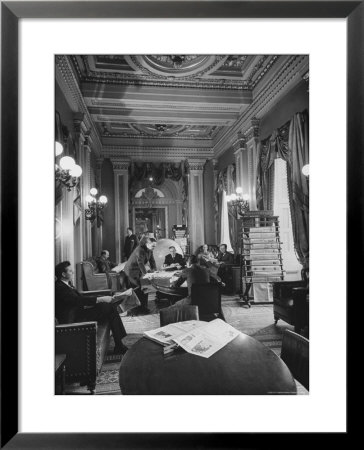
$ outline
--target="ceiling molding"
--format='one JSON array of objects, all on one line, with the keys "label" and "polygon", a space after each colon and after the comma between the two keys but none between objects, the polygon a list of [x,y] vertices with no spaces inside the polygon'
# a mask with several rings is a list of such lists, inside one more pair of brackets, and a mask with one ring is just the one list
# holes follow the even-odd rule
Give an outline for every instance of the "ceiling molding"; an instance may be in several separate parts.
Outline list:
[{"label": "ceiling molding", "polygon": [[238,132],[242,133],[246,133],[251,126],[251,118],[262,119],[287,93],[294,87],[302,81],[302,77],[300,73],[306,66],[308,69],[308,57],[305,55],[291,56],[283,67],[282,67],[277,75],[271,79],[257,95],[252,104],[247,108],[238,121],[234,124],[232,128],[223,131],[221,136],[217,135],[218,142],[214,145],[214,157],[218,158],[233,145],[234,140],[236,140]]}]

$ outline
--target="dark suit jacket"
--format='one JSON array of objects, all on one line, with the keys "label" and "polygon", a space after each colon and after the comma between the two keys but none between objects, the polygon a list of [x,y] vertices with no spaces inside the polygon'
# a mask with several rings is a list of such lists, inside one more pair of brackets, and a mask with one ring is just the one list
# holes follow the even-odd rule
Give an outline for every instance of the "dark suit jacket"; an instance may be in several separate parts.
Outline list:
[{"label": "dark suit jacket", "polygon": [[124,267],[124,271],[127,276],[131,282],[135,285],[139,285],[139,281],[140,277],[148,272],[145,266],[148,262],[152,270],[156,270],[156,264],[154,259],[153,254],[146,246],[142,246],[138,245],[130,256]]},{"label": "dark suit jacket", "polygon": [[186,279],[187,281],[188,293],[191,297],[191,286],[194,284],[200,284],[209,283],[211,274],[209,270],[205,267],[203,267],[197,264],[192,264],[190,268],[185,268],[182,272],[180,276],[174,284],[176,288],[177,287],[181,286]]},{"label": "dark suit jacket", "polygon": [[72,323],[77,321],[77,317],[83,310],[83,306],[93,306],[96,304],[97,296],[83,296],[75,289],[67,285],[61,280],[57,280],[55,283],[55,314],[60,324],[65,323]]},{"label": "dark suit jacket", "polygon": [[181,265],[183,268],[186,264],[186,263],[182,255],[176,253],[174,260],[171,254],[167,254],[165,258],[164,264],[169,265],[177,263]]},{"label": "dark suit jacket", "polygon": [[226,252],[223,255],[220,251],[217,257],[218,262],[223,262],[228,264],[232,264],[233,262],[233,254]]},{"label": "dark suit jacket", "polygon": [[96,260],[96,262],[99,273],[108,273],[110,272],[112,268],[116,267],[117,264],[108,260],[106,260],[100,257],[99,256]]},{"label": "dark suit jacket", "polygon": [[125,237],[124,248],[124,254],[127,259],[128,259],[134,250],[138,245],[138,240],[135,234],[131,234],[133,235],[128,235]]}]

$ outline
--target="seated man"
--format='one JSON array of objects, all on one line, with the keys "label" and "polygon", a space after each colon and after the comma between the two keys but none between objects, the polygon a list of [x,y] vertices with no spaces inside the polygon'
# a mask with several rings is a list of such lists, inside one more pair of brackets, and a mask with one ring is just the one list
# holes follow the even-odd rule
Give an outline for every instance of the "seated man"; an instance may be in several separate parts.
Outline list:
[{"label": "seated man", "polygon": [[176,270],[180,269],[184,267],[185,267],[186,263],[182,255],[178,254],[175,247],[174,246],[170,246],[169,248],[170,254],[167,254],[163,265],[163,269],[167,271]]},{"label": "seated man", "polygon": [[112,303],[113,297],[109,296],[83,296],[72,286],[73,272],[69,261],[64,261],[56,265],[55,270],[55,274],[57,279],[55,285],[55,309],[56,317],[60,324],[67,323],[94,321],[100,322],[107,321],[110,323],[112,333],[115,344],[114,354],[123,354],[129,349],[122,343],[122,339],[127,335],[120,317],[117,311],[117,307]]},{"label": "seated man", "polygon": [[227,265],[233,264],[234,256],[234,255],[229,252],[227,252],[227,245],[225,244],[220,244],[219,248],[219,252],[217,257],[218,265],[218,270],[217,274],[222,280],[226,285],[228,282],[229,273],[230,267]]},{"label": "seated man", "polygon": [[109,251],[104,249],[101,253],[100,257],[96,258],[97,267],[99,272],[102,273],[109,273],[113,268],[117,266],[117,264],[109,260]]},{"label": "seated man", "polygon": [[128,278],[129,285],[133,288],[140,301],[141,306],[134,310],[129,312],[130,315],[141,314],[147,314],[151,311],[147,308],[148,303],[148,295],[144,293],[141,287],[141,280],[145,274],[156,270],[156,264],[153,255],[153,250],[156,245],[156,239],[145,236],[141,238],[138,246],[133,251],[125,265],[124,271]]},{"label": "seated man", "polygon": [[178,279],[174,282],[172,284],[173,287],[179,287],[187,280],[188,293],[187,297],[175,303],[175,305],[185,305],[191,303],[191,288],[193,284],[216,283],[221,284],[219,285],[224,286],[219,277],[214,275],[208,268],[200,266],[196,255],[191,255],[187,263],[187,267],[181,273]]}]

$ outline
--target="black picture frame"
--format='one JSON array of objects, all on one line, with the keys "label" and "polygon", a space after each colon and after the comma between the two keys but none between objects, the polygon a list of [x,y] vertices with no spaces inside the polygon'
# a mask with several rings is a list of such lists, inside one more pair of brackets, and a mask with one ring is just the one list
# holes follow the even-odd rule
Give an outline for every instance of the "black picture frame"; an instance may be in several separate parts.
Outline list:
[{"label": "black picture frame", "polygon": [[[249,433],[242,438],[241,433],[192,434],[146,433],[68,433],[64,434],[38,433],[18,433],[18,327],[17,278],[18,254],[18,29],[18,21],[23,18],[276,18],[347,18],[348,41],[347,52],[347,73],[348,77],[347,98],[347,227],[348,262],[362,244],[362,213],[363,191],[362,179],[364,146],[364,113],[363,109],[364,87],[364,1],[199,1],[191,2],[175,1],[171,2],[145,1],[88,2],[86,10],[85,2],[37,1],[18,2],[2,1],[1,7],[1,251],[1,407],[1,448],[29,449],[34,448],[60,449],[69,448],[168,448],[256,448],[262,446],[262,439],[272,442],[272,435]],[[363,271],[363,261],[347,266],[347,286],[351,289],[361,278]],[[284,448],[290,436],[280,436],[279,445]],[[307,432],[300,443],[310,436]],[[351,295],[348,289],[347,298]]]}]

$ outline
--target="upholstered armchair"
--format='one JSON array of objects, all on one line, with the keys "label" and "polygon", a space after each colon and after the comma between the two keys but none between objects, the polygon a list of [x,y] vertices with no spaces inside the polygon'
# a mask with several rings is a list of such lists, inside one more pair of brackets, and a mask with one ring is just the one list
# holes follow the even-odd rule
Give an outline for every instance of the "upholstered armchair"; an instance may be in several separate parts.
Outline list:
[{"label": "upholstered armchair", "polygon": [[309,313],[308,288],[308,270],[304,269],[301,272],[302,276],[302,280],[292,281],[281,281],[273,283],[273,311],[275,323],[276,325],[279,319],[280,319],[294,326],[297,333],[301,333],[303,328],[308,327]]},{"label": "upholstered armchair", "polygon": [[[115,292],[120,290],[124,283],[125,273],[120,274],[112,272],[107,274],[98,272],[96,261],[93,259],[76,263],[76,286],[79,291],[108,291],[110,296],[110,292]],[[108,295],[106,292],[104,295]]]},{"label": "upholstered armchair", "polygon": [[110,342],[110,325],[107,323],[99,324],[96,322],[87,322],[57,325],[56,321],[55,334],[55,348],[56,354],[66,354],[66,384],[80,382],[81,385],[86,385],[88,390],[93,394],[95,390],[96,382],[96,378],[102,366],[104,358]]}]

